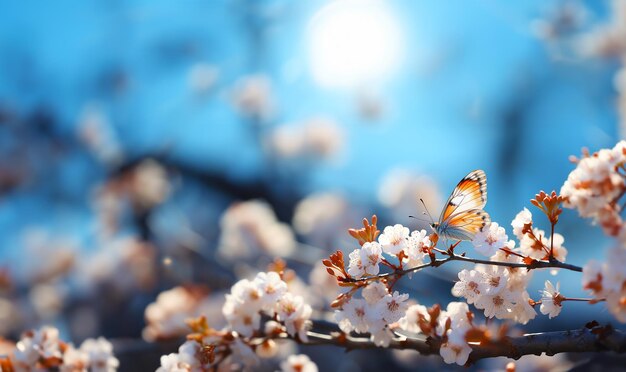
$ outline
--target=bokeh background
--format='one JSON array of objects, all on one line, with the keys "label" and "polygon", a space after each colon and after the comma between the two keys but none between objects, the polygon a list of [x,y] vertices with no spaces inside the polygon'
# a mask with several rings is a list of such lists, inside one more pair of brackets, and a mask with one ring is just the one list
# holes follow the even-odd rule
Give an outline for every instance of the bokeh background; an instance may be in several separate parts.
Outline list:
[{"label": "bokeh background", "polygon": [[[416,229],[426,223],[407,217],[424,212],[417,198],[422,197],[435,217],[458,180],[473,169],[485,169],[489,181],[487,212],[505,227],[539,190],[559,190],[573,166],[567,157],[614,145],[623,135],[626,80],[620,70],[626,54],[626,5],[624,1],[523,1],[472,0],[457,2],[397,0],[215,0],[182,2],[152,1],[11,2],[0,5],[0,326],[0,336],[15,339],[24,330],[51,323],[73,342],[100,334],[113,339],[124,368],[155,368],[162,348],[139,344],[146,335],[145,308],[164,290],[194,283],[194,292],[216,302],[237,279],[266,268],[275,256],[283,257],[301,279],[300,285],[323,315],[329,300],[315,290],[324,280],[314,268],[320,258],[339,248],[348,252],[356,247],[344,230],[359,226],[362,218],[377,214],[382,225],[400,223]],[[611,242],[574,211],[566,211],[556,231],[564,235],[568,262],[582,266],[591,257],[601,257]],[[403,369],[415,362],[413,355],[386,352],[345,354],[338,349],[304,348],[323,369],[374,370],[384,364]],[[403,280],[400,288],[422,303],[448,302],[457,267],[450,265]],[[589,320],[612,321],[603,306],[572,302],[555,320],[540,315],[523,330],[531,331],[578,328]],[[565,295],[582,296],[579,273],[536,273],[529,292],[538,296],[544,280],[560,281]],[[219,323],[219,304],[211,307]]]}]

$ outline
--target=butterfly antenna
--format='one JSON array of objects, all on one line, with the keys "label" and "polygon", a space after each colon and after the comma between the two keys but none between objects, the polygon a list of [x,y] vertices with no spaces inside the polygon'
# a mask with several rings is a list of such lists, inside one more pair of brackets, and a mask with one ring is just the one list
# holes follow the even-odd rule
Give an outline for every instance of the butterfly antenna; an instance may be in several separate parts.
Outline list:
[{"label": "butterfly antenna", "polygon": [[407,217],[412,218],[418,220],[418,221],[429,222],[428,220],[416,217],[417,216],[410,215]]},{"label": "butterfly antenna", "polygon": [[423,205],[425,210],[424,214],[428,215],[430,219],[431,223],[434,223],[434,220],[432,216],[428,210],[424,201],[421,197],[419,200]]}]

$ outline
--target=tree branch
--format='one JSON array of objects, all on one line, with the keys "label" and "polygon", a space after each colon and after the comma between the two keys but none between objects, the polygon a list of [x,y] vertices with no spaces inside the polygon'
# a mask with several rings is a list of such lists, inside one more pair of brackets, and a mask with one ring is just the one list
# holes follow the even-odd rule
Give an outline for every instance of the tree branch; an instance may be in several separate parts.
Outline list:
[{"label": "tree branch", "polygon": [[[620,330],[615,329],[609,325],[605,326],[592,325],[581,329],[551,332],[527,334],[515,337],[507,337],[496,342],[483,345],[470,345],[472,349],[468,362],[470,364],[482,359],[497,357],[505,357],[517,359],[525,355],[540,355],[544,353],[551,356],[556,354],[565,352],[574,353],[611,351],[617,353],[626,353],[626,333]],[[293,338],[284,332],[275,338],[292,340],[303,345],[333,345],[344,349],[348,351],[358,349],[375,349],[379,347],[372,342],[367,334],[361,335],[347,335],[341,332],[336,323],[316,319],[313,323],[313,329],[307,332],[308,342]],[[146,353],[155,353],[164,354],[175,351],[183,340],[154,343],[148,343],[142,340],[121,340],[113,340],[115,354],[119,357],[127,359],[137,357]],[[391,341],[387,349],[406,350],[414,350],[423,355],[439,355],[441,340],[420,335],[416,337],[407,337],[400,335]]]},{"label": "tree branch", "polygon": [[397,270],[387,273],[374,276],[359,278],[357,279],[349,278],[343,281],[354,283],[378,280],[390,277],[400,277],[410,273],[418,271],[428,267],[438,267],[450,261],[458,261],[469,262],[477,264],[481,264],[517,268],[525,268],[529,270],[545,268],[559,268],[579,272],[583,272],[581,267],[565,263],[554,259],[550,261],[534,261],[530,264],[486,260],[467,257],[453,254],[443,259],[435,259],[428,263],[407,269]]},{"label": "tree branch", "polygon": [[[485,345],[471,345],[472,349],[469,359],[470,363],[486,358],[499,357],[507,357],[517,359],[525,355],[540,355],[544,353],[551,356],[558,353],[569,352],[593,352],[612,351],[618,353],[626,353],[626,333],[607,325],[573,330],[528,334],[516,337],[508,337],[503,340]],[[300,343],[306,345],[334,345],[349,350],[378,348],[368,337],[345,335],[337,329],[336,333],[332,332],[328,334],[312,331],[308,332],[309,341]],[[424,355],[439,354],[440,340],[422,336],[418,338],[411,338],[403,337],[392,340],[388,349],[415,350]],[[333,324],[324,321],[314,321],[314,328],[332,329]]]}]

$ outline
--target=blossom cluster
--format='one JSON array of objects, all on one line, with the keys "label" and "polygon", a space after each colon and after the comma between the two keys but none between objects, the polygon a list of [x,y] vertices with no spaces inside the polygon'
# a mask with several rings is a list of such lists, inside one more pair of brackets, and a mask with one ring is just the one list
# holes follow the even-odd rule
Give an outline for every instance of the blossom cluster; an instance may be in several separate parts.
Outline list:
[{"label": "blossom cluster", "polygon": [[7,359],[0,358],[0,370],[6,370],[19,372],[24,371],[37,371],[57,368],[60,372],[107,372],[116,371],[119,365],[119,361],[113,354],[113,347],[111,343],[102,337],[95,339],[86,339],[77,349],[70,343],[63,342],[59,337],[58,329],[48,326],[44,326],[39,329],[24,333],[21,339],[16,343],[14,348],[9,354]]},{"label": "blossom cluster", "polygon": [[[196,371],[205,368],[224,366],[237,366],[241,368],[250,368],[259,364],[261,358],[272,358],[278,353],[278,346],[275,339],[287,337],[302,341],[308,341],[307,332],[311,326],[312,309],[301,296],[293,294],[279,273],[274,271],[258,273],[253,279],[243,279],[234,284],[230,292],[225,296],[226,300],[222,308],[223,315],[226,320],[226,326],[219,330],[208,324],[205,316],[186,322],[193,332],[187,336],[188,341],[179,348],[178,352],[162,356],[159,371]],[[287,360],[281,365],[284,370],[297,370],[302,367],[313,372],[317,367],[304,356]]]},{"label": "blossom cluster", "polygon": [[257,200],[239,202],[232,205],[225,211],[220,220],[221,234],[218,248],[220,255],[229,260],[250,257],[262,252],[281,257],[288,256],[295,249],[295,240],[293,232],[288,225],[279,221],[271,207],[266,202]]},{"label": "blossom cluster", "polygon": [[422,264],[425,256],[426,256],[431,245],[430,239],[425,230],[409,232],[409,229],[399,224],[392,226],[387,226],[379,237],[377,242],[366,242],[359,248],[350,253],[349,258],[350,258],[348,272],[352,276],[358,278],[369,275],[377,275],[379,272],[379,265],[383,259],[383,252],[400,260],[400,264],[409,267],[414,267]]},{"label": "blossom cluster", "polygon": [[266,144],[273,153],[285,159],[330,159],[342,149],[344,135],[339,124],[332,120],[321,117],[307,119],[304,123],[282,125],[272,130],[271,134],[266,138]]},{"label": "blossom cluster", "polygon": [[145,310],[145,314],[146,326],[142,333],[143,338],[148,341],[153,341],[181,337],[187,334],[189,329],[186,323],[187,319],[203,315],[210,316],[214,327],[219,327],[223,325],[215,311],[216,305],[219,305],[220,314],[223,303],[223,296],[208,296],[206,290],[202,288],[189,286],[178,286],[162,292],[157,297],[156,301],[148,305]]},{"label": "blossom cluster", "polygon": [[500,338],[501,332],[496,333],[484,326],[477,325],[474,320],[474,316],[465,302],[450,302],[444,312],[439,305],[435,305],[430,308],[417,304],[409,306],[404,317],[399,322],[400,328],[411,333],[421,333],[441,341],[439,352],[445,363],[462,365],[466,364],[472,350],[469,342],[484,344],[495,342]]},{"label": "blossom cluster", "polygon": [[622,246],[617,246],[610,249],[607,253],[606,261],[590,260],[583,268],[583,276],[582,280],[583,288],[590,291],[596,300],[605,300],[609,311],[622,323],[626,323],[626,249]]},{"label": "blossom cluster", "polygon": [[386,285],[379,282],[375,282],[366,286],[362,291],[362,298],[353,297],[348,301],[343,304],[342,308],[335,313],[335,317],[341,330],[346,333],[354,332],[359,333],[370,333],[372,341],[379,346],[388,346],[393,338],[393,334],[390,328],[403,317],[408,306],[408,294],[400,294],[397,290],[390,294]]},{"label": "blossom cluster", "polygon": [[626,237],[626,228],[620,215],[621,207],[617,202],[626,190],[626,184],[624,174],[626,159],[626,141],[621,141],[611,149],[602,149],[595,153],[591,154],[584,152],[582,159],[575,159],[578,165],[569,175],[561,190],[561,194],[565,199],[564,207],[577,209],[582,217],[590,217],[601,226],[607,235],[619,237],[623,242]]}]

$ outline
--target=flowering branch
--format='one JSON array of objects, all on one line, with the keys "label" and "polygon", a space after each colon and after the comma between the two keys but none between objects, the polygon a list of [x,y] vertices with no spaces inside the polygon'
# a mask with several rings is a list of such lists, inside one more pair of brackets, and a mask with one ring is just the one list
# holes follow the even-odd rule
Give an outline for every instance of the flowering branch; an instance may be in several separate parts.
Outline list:
[{"label": "flowering branch", "polygon": [[[544,352],[549,355],[566,352],[589,352],[612,351],[618,353],[626,353],[626,333],[608,326],[591,325],[581,329],[528,334],[516,337],[507,337],[504,342],[490,343],[483,345],[471,345],[472,350],[468,363],[472,363],[481,359],[496,357],[507,357],[517,359],[525,355],[540,355]],[[332,345],[339,346],[347,350],[380,348],[368,337],[356,337],[333,331],[329,334],[308,331],[308,342],[297,341],[305,345]],[[429,337],[413,338],[402,337],[392,340],[387,348],[402,350],[415,350],[424,355],[440,354],[441,340]],[[337,326],[328,322],[315,320],[313,324],[313,329],[320,328],[328,329]],[[281,338],[291,338],[285,333],[280,335]]]},{"label": "flowering branch", "polygon": [[436,259],[422,265],[402,270],[397,270],[379,275],[359,278],[340,278],[341,281],[353,283],[365,282],[384,279],[390,277],[399,277],[430,267],[438,267],[450,261],[458,261],[469,262],[477,264],[481,264],[514,268],[525,268],[529,270],[547,268],[559,268],[578,272],[582,272],[582,267],[558,261],[559,260],[543,261],[533,260],[530,264],[514,262],[507,262],[493,261],[468,257],[461,255],[446,253],[449,257],[442,259]]}]

